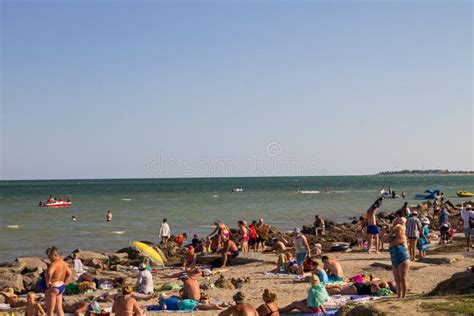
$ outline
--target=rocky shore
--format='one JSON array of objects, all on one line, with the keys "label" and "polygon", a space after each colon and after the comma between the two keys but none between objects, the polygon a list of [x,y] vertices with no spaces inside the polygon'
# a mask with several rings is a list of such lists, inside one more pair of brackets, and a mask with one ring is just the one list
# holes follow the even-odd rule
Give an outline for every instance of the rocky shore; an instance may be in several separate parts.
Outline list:
[{"label": "rocky shore", "polygon": [[[242,288],[255,294],[255,302],[257,302],[265,285],[279,290],[279,304],[288,303],[297,298],[303,299],[307,284],[285,285],[279,278],[277,282],[261,276],[275,267],[276,258],[275,254],[247,253],[239,257],[224,271],[202,282],[202,288],[210,293],[212,297],[223,301],[231,298],[233,291]],[[455,244],[432,250],[429,254],[426,262],[415,262],[412,267],[411,277],[425,284],[412,286],[411,294],[426,294],[438,287],[438,294],[446,294],[453,285],[442,285],[452,274],[464,272],[466,268],[474,264],[472,256],[460,255],[464,252],[461,239]],[[123,277],[123,284],[135,285],[136,273],[132,270],[143,261],[143,256],[132,247],[126,247],[114,253],[101,253],[84,250],[77,250],[77,256],[97,278],[106,278]],[[32,257],[21,257],[13,261],[0,263],[0,290],[11,288],[19,295],[35,290],[35,284],[49,263],[47,259]],[[364,218],[351,218],[349,223],[336,223],[326,220],[326,230],[317,236],[314,235],[314,227],[310,225],[304,226],[303,230],[312,246],[316,243],[320,243],[325,251],[329,251],[334,244],[343,242],[352,245],[356,243],[355,232]],[[355,274],[361,271],[369,271],[387,279],[391,279],[390,263],[388,253],[384,252],[379,257],[359,252],[335,252],[330,254],[341,261],[347,275]],[[163,248],[150,242],[145,242],[157,249],[165,260],[170,273],[178,271],[183,254],[183,250],[172,242],[169,247]],[[436,229],[436,217],[433,206],[429,201],[415,206],[410,206],[412,210],[416,210],[431,221],[431,230]],[[289,232],[283,232],[272,226],[269,232],[269,247],[275,241],[290,237]],[[456,206],[447,202],[446,206],[450,214],[450,220],[455,228],[460,217]],[[380,224],[388,223],[395,217],[394,213],[381,212],[376,217]],[[215,255],[198,256],[198,263],[206,263],[219,258]],[[164,286],[168,281],[156,276],[156,287]],[[472,284],[459,293],[474,293]],[[72,264],[72,255],[67,255],[64,260]],[[291,286],[301,288],[299,292],[292,292]],[[4,303],[5,298],[0,294],[0,303]],[[459,274],[454,277],[459,283]],[[474,200],[463,204],[474,204]],[[473,281],[472,275],[467,279]],[[428,285],[427,274],[430,280]]]}]

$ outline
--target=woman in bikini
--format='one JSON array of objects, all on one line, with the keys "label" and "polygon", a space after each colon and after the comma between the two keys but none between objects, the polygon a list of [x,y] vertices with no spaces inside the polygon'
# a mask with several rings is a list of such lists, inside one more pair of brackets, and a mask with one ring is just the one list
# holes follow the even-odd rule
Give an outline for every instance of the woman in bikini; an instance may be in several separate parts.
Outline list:
[{"label": "woman in bikini", "polygon": [[249,250],[249,230],[247,226],[247,222],[245,221],[240,221],[238,222],[239,228],[239,232],[238,230],[239,236],[239,238],[242,252],[248,252]]},{"label": "woman in bikini", "polygon": [[280,316],[278,307],[276,303],[277,298],[276,293],[268,289],[265,289],[262,296],[264,303],[257,308],[257,311],[260,316]]}]

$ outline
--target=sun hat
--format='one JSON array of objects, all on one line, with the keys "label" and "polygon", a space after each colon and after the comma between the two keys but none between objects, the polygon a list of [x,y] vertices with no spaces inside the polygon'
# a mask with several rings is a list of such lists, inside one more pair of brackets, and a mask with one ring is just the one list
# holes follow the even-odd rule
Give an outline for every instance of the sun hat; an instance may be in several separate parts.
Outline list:
[{"label": "sun hat", "polygon": [[293,231],[293,233],[301,233],[301,232],[300,228],[296,227],[295,227]]},{"label": "sun hat", "polygon": [[0,292],[2,294],[9,298],[16,297],[18,296],[14,293],[14,289],[12,288],[6,288],[4,291]]},{"label": "sun hat", "polygon": [[429,225],[430,223],[429,219],[425,217],[423,217],[422,219],[421,217],[421,222],[422,224],[426,224]]},{"label": "sun hat", "polygon": [[323,246],[319,243],[317,243],[316,245],[315,243],[315,248],[317,248],[321,249],[322,247]]},{"label": "sun hat", "polygon": [[469,210],[471,210],[472,207],[469,203],[467,206],[466,204],[466,209]]}]

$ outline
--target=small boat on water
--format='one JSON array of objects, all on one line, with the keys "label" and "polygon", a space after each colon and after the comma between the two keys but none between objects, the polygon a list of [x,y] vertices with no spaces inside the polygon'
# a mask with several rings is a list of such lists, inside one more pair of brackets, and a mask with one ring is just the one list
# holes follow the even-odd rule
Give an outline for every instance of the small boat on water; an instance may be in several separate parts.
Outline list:
[{"label": "small boat on water", "polygon": [[415,195],[415,199],[434,199],[436,198],[438,193],[440,193],[440,190],[426,190],[425,193],[418,193]]},{"label": "small boat on water", "polygon": [[472,192],[464,191],[458,191],[457,194],[458,197],[472,197],[474,194]]},{"label": "small boat on water", "polygon": [[62,201],[55,201],[57,202],[44,203],[39,206],[42,207],[47,207],[54,208],[67,207],[72,206],[72,202]]}]

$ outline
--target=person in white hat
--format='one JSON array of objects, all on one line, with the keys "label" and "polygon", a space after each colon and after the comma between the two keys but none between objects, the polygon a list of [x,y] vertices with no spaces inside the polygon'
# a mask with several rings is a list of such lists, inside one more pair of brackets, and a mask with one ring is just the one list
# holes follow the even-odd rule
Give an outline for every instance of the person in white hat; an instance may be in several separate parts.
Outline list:
[{"label": "person in white hat", "polygon": [[151,272],[147,269],[147,265],[145,263],[141,263],[139,267],[139,271],[136,285],[137,291],[137,292],[145,294],[148,294],[153,293],[154,289],[153,278]]},{"label": "person in white hat", "polygon": [[422,217],[420,221],[421,221],[422,227],[420,231],[420,237],[417,244],[417,247],[419,251],[421,259],[422,258],[426,257],[426,253],[429,248],[430,238],[429,240],[430,235],[429,226],[430,222],[428,218],[424,217]]},{"label": "person in white hat", "polygon": [[471,241],[471,239],[474,235],[474,225],[470,225],[472,220],[474,223],[474,213],[472,210],[472,206],[468,204],[467,206],[466,204],[465,210],[461,210],[461,220],[463,227],[463,231],[465,236],[466,242],[467,251],[470,251]]},{"label": "person in white hat", "polygon": [[310,249],[309,244],[306,237],[302,234],[300,229],[297,226],[293,231],[293,235],[291,239],[290,240],[290,245],[294,247],[295,247],[296,256],[296,260],[299,268],[299,274],[303,276],[303,263],[305,259],[311,257],[311,253]]}]

